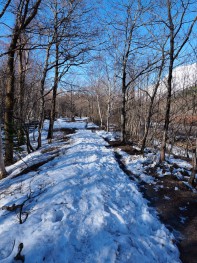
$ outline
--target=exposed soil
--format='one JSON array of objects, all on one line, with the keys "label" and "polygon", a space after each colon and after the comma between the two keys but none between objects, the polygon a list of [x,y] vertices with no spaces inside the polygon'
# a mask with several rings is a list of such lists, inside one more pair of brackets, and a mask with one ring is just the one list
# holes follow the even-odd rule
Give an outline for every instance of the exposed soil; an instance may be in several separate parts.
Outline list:
[{"label": "exposed soil", "polygon": [[117,147],[123,151],[124,151],[129,154],[132,155],[141,154],[141,151],[140,151],[136,149],[131,147],[132,145],[133,144],[125,143],[127,144],[120,142],[122,141],[108,141],[106,138],[105,140],[109,143],[109,147]]},{"label": "exposed soil", "polygon": [[[180,181],[171,176],[166,176],[161,179],[158,179],[155,185],[152,185],[144,183],[140,183],[140,188],[144,195],[150,202],[150,204],[156,208],[159,214],[161,220],[171,231],[175,230],[180,233],[174,232],[174,234],[178,241],[177,245],[178,245],[182,262],[187,263],[196,263],[197,257],[197,195],[190,190]],[[179,189],[175,190],[175,187],[177,187]]]},{"label": "exposed soil", "polygon": [[59,128],[52,130],[55,132],[63,132],[65,136],[66,135],[73,134],[77,131],[76,130],[75,128]]},{"label": "exposed soil", "polygon": [[[155,168],[152,169],[147,169],[146,172],[149,175],[155,177],[155,184],[150,184],[143,182],[139,182],[139,188],[143,194],[146,199],[149,200],[151,206],[155,207],[157,211],[161,221],[165,224],[168,229],[173,232],[180,252],[180,257],[183,263],[197,263],[197,194],[195,193],[187,186],[183,182],[179,180],[174,176],[169,176],[159,177]],[[134,149],[129,145],[122,145],[117,142],[109,142],[111,147],[116,147],[120,148],[124,151],[131,155],[136,155],[141,153]],[[115,157],[118,162],[120,167],[129,177],[131,179],[136,181],[135,175],[133,175],[131,171],[128,170],[122,160],[120,155],[115,152]],[[162,167],[164,169],[166,168]]]},{"label": "exposed soil", "polygon": [[25,168],[20,172],[16,175],[11,178],[13,179],[29,172],[36,171],[38,170],[38,168],[47,163],[50,161],[51,161],[56,157],[58,156],[56,155],[55,155],[51,157],[46,160],[38,162],[38,163],[31,165]]}]

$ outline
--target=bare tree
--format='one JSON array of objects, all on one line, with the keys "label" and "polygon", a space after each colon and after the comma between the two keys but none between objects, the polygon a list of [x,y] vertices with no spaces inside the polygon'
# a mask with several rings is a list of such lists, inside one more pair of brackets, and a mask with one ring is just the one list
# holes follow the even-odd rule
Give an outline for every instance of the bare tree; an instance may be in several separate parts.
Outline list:
[{"label": "bare tree", "polygon": [[[0,116],[0,180],[5,177],[7,173],[5,169],[5,166],[3,152],[2,136],[2,129],[1,131],[2,126],[1,119],[2,116]],[[8,0],[4,5],[0,13],[0,19],[2,18],[6,11],[11,1],[12,0]]]},{"label": "bare tree", "polygon": [[18,63],[19,71],[18,69],[19,79],[18,83],[19,89],[18,104],[19,108],[18,113],[18,124],[17,122],[18,130],[17,132],[18,136],[18,143],[19,145],[23,145],[25,142],[23,128],[25,121],[25,82],[28,68],[29,64],[29,51],[23,49],[27,48],[26,46],[28,42],[28,39],[26,35],[25,34],[21,34],[18,39],[19,47],[17,51],[18,55]]},{"label": "bare tree", "polygon": [[6,3],[4,0],[4,3],[2,4],[4,4],[0,13],[0,20],[2,18],[5,13],[11,2],[11,0],[7,0]]},{"label": "bare tree", "polygon": [[1,116],[0,118],[0,179],[4,178],[6,175],[7,174],[5,168],[3,153],[2,137],[1,128]]},{"label": "bare tree", "polygon": [[[123,1],[115,5],[110,21],[107,22],[111,29],[112,34],[110,38],[112,42],[112,46],[114,50],[119,58],[119,72],[118,76],[120,80],[121,90],[122,103],[121,108],[121,138],[122,142],[126,142],[127,107],[126,109],[128,91],[131,87],[135,85],[136,80],[143,74],[148,71],[151,65],[155,63],[153,55],[151,63],[147,57],[147,53],[148,47],[150,40],[146,31],[145,26],[147,22],[146,16],[150,7],[150,3],[148,2],[146,3],[142,1],[131,1]],[[139,49],[141,51],[138,53]]]},{"label": "bare tree", "polygon": [[147,115],[145,118],[146,119],[145,124],[145,128],[144,135],[141,142],[141,151],[143,152],[146,145],[146,142],[150,126],[151,122],[151,118],[153,114],[153,111],[154,103],[157,93],[159,86],[161,82],[161,78],[165,63],[165,58],[164,49],[164,45],[162,48],[162,55],[161,64],[159,65],[158,72],[157,80],[155,84],[154,86],[153,84],[153,91],[150,93],[152,93],[151,95],[148,91],[147,93],[149,98],[150,98],[150,102]]},{"label": "bare tree", "polygon": [[94,45],[93,42],[94,39],[97,35],[97,31],[94,26],[90,26],[90,20],[91,16],[89,15],[91,10],[87,8],[84,1],[75,0],[71,2],[54,0],[53,4],[54,24],[54,65],[54,78],[52,92],[51,111],[48,135],[47,137],[50,143],[53,137],[53,127],[55,119],[56,107],[56,101],[58,85],[62,79],[71,67],[78,66],[83,64],[88,63],[89,59],[87,57],[88,53],[92,50]]},{"label": "bare tree", "polygon": [[21,0],[16,7],[18,11],[15,18],[15,23],[14,27],[12,31],[12,35],[10,43],[8,49],[7,72],[6,98],[5,105],[6,109],[5,110],[5,161],[7,165],[13,163],[13,147],[14,125],[13,113],[14,105],[15,81],[15,72],[14,68],[15,68],[14,62],[15,58],[15,54],[18,48],[18,41],[21,34],[28,26],[37,14],[38,8],[42,0],[33,1],[33,3],[29,1]]},{"label": "bare tree", "polygon": [[[173,72],[174,64],[183,48],[186,44],[190,36],[194,26],[197,20],[197,15],[190,22],[191,18],[187,21],[188,12],[190,12],[190,4],[191,6],[190,0],[186,1],[181,1],[180,5],[177,6],[175,2],[171,0],[166,0],[167,12],[167,19],[160,21],[165,24],[167,31],[168,29],[170,39],[169,48],[169,64],[168,68],[167,89],[167,93],[166,106],[163,137],[161,147],[160,158],[161,162],[165,160],[166,146],[170,121],[171,100],[172,94],[172,86]],[[188,25],[186,34],[185,32],[185,27],[186,23]]]},{"label": "bare tree", "polygon": [[48,71],[54,67],[53,64],[51,66],[49,62],[50,55],[50,51],[53,41],[53,37],[52,40],[48,42],[48,45],[46,49],[46,55],[45,60],[44,67],[42,71],[42,74],[40,82],[40,109],[39,118],[38,133],[38,137],[37,141],[38,141],[37,149],[41,147],[42,142],[41,141],[42,130],[44,121],[44,117],[45,103],[45,85],[47,74]]}]

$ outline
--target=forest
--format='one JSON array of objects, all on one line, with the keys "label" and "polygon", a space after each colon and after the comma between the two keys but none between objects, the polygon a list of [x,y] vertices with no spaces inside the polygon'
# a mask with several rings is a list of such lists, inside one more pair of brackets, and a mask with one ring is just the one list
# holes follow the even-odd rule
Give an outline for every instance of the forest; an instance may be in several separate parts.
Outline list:
[{"label": "forest", "polygon": [[[19,224],[23,224],[36,206],[35,199],[48,191],[47,185],[63,184],[63,179],[54,179],[53,184],[45,173],[41,179],[42,165],[52,174],[50,167],[56,167],[55,160],[64,155],[59,163],[66,163],[65,172],[73,162],[72,174],[75,170],[75,154],[79,159],[80,151],[76,142],[86,145],[81,155],[89,164],[87,170],[94,175],[91,164],[100,162],[103,168],[94,173],[101,180],[106,164],[106,174],[110,174],[111,168],[116,174],[119,168],[124,174],[123,179],[114,183],[114,187],[120,183],[120,188],[117,195],[113,193],[111,201],[105,205],[108,209],[101,213],[108,213],[122,222],[126,220],[124,213],[118,215],[113,202],[123,187],[131,198],[125,196],[120,206],[125,209],[127,200],[133,200],[132,193],[136,191],[127,179],[139,183],[140,192],[163,214],[162,223],[171,225],[189,238],[190,233],[173,221],[163,204],[154,200],[158,196],[162,199],[172,198],[174,203],[171,207],[185,207],[180,202],[188,203],[188,214],[184,217],[177,212],[175,216],[190,221],[191,233],[197,225],[196,204],[197,178],[197,2],[190,0],[146,0],[9,0],[0,0],[0,173],[2,198],[6,197],[13,186],[17,205],[7,197],[0,206],[4,212],[18,211]],[[90,253],[80,244],[84,242],[71,238],[70,252],[63,250],[68,257],[67,261],[54,250],[52,258],[47,258],[48,252],[36,252],[43,257],[31,261],[32,250],[25,251],[29,262],[79,262],[180,262],[173,246],[167,248],[163,258],[155,259],[162,250],[155,249],[153,258],[149,256],[140,258],[137,252],[133,252],[135,257],[130,256],[128,241],[117,241],[117,248],[108,246],[112,237],[102,231],[98,236],[103,246],[106,234],[108,252],[104,253],[98,244],[92,245],[92,233],[90,239]],[[197,240],[193,231],[191,243],[178,245],[183,263],[194,263],[196,254],[194,250]],[[11,262],[10,255],[15,254],[14,259],[24,262],[25,258],[21,255],[23,247],[15,246],[16,240],[11,242],[11,248],[0,253],[0,261]],[[98,192],[91,189],[86,204],[82,204],[84,210],[79,213],[81,217],[87,212],[85,208],[91,201],[90,195],[97,199],[105,188],[104,183]],[[53,222],[61,222],[66,212],[62,211],[49,216]],[[32,183],[24,176],[35,172],[42,183]],[[162,184],[166,190],[171,187],[176,190],[167,192],[156,186],[154,180]],[[78,223],[83,224],[83,220],[77,223],[77,215],[73,214],[76,225],[70,226],[77,235],[79,230],[75,228]],[[81,158],[78,165],[83,175],[86,165]],[[145,215],[143,208],[135,207],[138,216]],[[73,193],[83,197],[83,191],[74,188]],[[86,177],[78,181],[76,176],[76,184],[86,184]],[[68,143],[77,149],[73,151],[68,147],[68,160],[66,155]],[[12,178],[21,178],[19,191],[18,179],[11,185]],[[165,231],[165,245],[171,237]],[[109,179],[106,183],[110,191],[113,184]],[[31,207],[27,212],[22,211],[26,205]],[[29,192],[23,200],[22,195],[23,191]],[[189,259],[186,255],[191,244],[191,249]],[[101,249],[100,254],[95,257],[96,249]],[[90,234],[86,228],[89,223],[83,227],[83,231]],[[146,250],[143,246],[136,243],[139,249]],[[114,158],[116,165],[111,163],[110,158]],[[110,157],[105,156],[105,146]],[[67,202],[58,196],[59,202]],[[122,229],[119,224],[115,224],[118,230]],[[139,195],[139,204],[144,204]],[[98,212],[94,212],[93,223]],[[126,184],[131,188],[131,192],[126,188]],[[150,234],[148,227],[144,232]],[[42,221],[49,220],[47,215]],[[109,228],[106,233],[114,232]],[[64,188],[57,190],[64,193]],[[46,194],[46,201],[51,199]],[[77,252],[77,245],[82,252]],[[70,185],[74,184],[71,179]]]}]

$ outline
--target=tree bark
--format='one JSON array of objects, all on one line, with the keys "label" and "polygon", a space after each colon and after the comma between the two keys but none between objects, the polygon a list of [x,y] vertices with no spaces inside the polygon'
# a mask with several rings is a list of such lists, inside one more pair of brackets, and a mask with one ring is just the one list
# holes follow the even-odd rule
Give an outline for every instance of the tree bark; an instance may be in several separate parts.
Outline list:
[{"label": "tree bark", "polygon": [[123,62],[123,66],[122,81],[122,92],[121,96],[122,94],[121,115],[121,139],[122,143],[125,143],[126,141],[126,88],[127,90],[126,85],[126,62]]},{"label": "tree bark", "polygon": [[37,149],[39,149],[41,147],[42,143],[41,139],[42,131],[44,120],[44,116],[45,100],[44,96],[45,84],[46,77],[47,75],[49,62],[50,50],[52,44],[50,43],[47,49],[46,57],[45,62],[44,70],[43,71],[42,78],[40,84],[40,93],[41,97],[40,112],[39,120],[38,131],[38,136],[37,143],[38,141]]},{"label": "tree bark", "polygon": [[13,163],[13,146],[14,126],[13,114],[14,106],[14,84],[15,80],[14,71],[14,59],[15,51],[18,37],[17,35],[13,37],[10,47],[10,50],[7,65],[7,82],[6,89],[5,110],[5,161],[6,165],[9,165]]},{"label": "tree bark", "polygon": [[15,25],[13,31],[12,38],[9,47],[8,51],[7,70],[7,83],[6,88],[5,111],[5,162],[7,166],[13,163],[13,150],[14,122],[14,118],[13,120],[14,114],[13,115],[14,107],[14,102],[15,84],[15,80],[14,63],[15,53],[17,49],[17,43],[20,35],[26,28],[31,22],[37,13],[41,0],[37,0],[30,10],[29,7],[30,1],[20,1],[19,5],[21,5],[19,12],[16,17]]},{"label": "tree bark", "polygon": [[107,132],[109,132],[110,124],[111,109],[111,84],[109,84],[108,90],[108,94],[107,109],[107,123],[106,124]]},{"label": "tree bark", "polygon": [[56,101],[57,93],[59,78],[59,50],[58,35],[57,22],[58,24],[57,17],[57,12],[55,15],[55,41],[56,39],[55,48],[55,58],[56,56],[55,65],[55,73],[53,89],[52,101],[51,108],[50,121],[49,126],[47,140],[48,138],[49,143],[51,143],[51,141],[53,138],[53,128],[55,119],[56,109]]},{"label": "tree bark", "polygon": [[3,149],[2,140],[1,125],[1,119],[0,121],[0,179],[4,178],[5,177],[7,173],[6,173],[4,161],[3,154]]},{"label": "tree bark", "polygon": [[23,126],[25,122],[24,106],[25,102],[25,82],[26,68],[27,64],[25,52],[22,48],[22,37],[20,37],[20,41],[19,56],[19,125],[17,133],[18,133],[18,142],[19,146],[24,144],[25,142],[25,140]]},{"label": "tree bark", "polygon": [[103,118],[102,117],[100,104],[98,94],[97,97],[97,103],[98,109],[100,120],[100,126],[102,129],[103,125]]},{"label": "tree bark", "polygon": [[49,143],[51,143],[51,141],[53,138],[53,130],[55,118],[56,108],[56,100],[58,84],[58,67],[56,67],[55,70],[55,76],[53,89],[52,104],[50,117],[50,121],[49,126],[47,140],[48,138]]},{"label": "tree bark", "polygon": [[196,138],[196,143],[195,147],[192,152],[192,164],[193,168],[192,166],[192,171],[189,181],[189,182],[193,187],[195,184],[195,177],[197,173],[197,140]]},{"label": "tree bark", "polygon": [[165,161],[166,145],[168,137],[168,133],[170,121],[170,115],[171,103],[172,85],[172,76],[174,61],[174,25],[172,20],[171,11],[171,1],[168,0],[168,16],[170,32],[170,52],[169,50],[170,61],[168,71],[167,90],[167,94],[166,109],[165,113],[163,137],[161,147],[160,156],[160,160],[161,162]]}]

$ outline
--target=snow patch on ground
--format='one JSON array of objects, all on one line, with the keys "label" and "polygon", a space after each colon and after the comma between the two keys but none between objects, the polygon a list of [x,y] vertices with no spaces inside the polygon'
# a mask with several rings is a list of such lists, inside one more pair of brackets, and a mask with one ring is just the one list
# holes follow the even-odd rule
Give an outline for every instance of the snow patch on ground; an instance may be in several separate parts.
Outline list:
[{"label": "snow patch on ground", "polygon": [[153,157],[152,156],[148,156],[144,157],[141,155],[130,155],[119,149],[117,151],[121,156],[124,162],[124,163],[128,169],[129,170],[135,175],[136,179],[143,181],[150,184],[154,184],[155,179],[151,176],[143,172],[146,166],[146,163],[150,161],[148,160]]},{"label": "snow patch on ground", "polygon": [[[23,243],[24,247],[21,254],[25,256],[25,263],[48,262],[98,263],[107,262],[134,263],[139,262],[146,263],[171,263],[180,262],[178,249],[174,244],[174,237],[158,219],[149,207],[136,186],[122,171],[116,161],[112,150],[105,147],[107,143],[97,134],[83,129],[87,123],[83,122],[72,125],[82,128],[75,134],[71,135],[71,143],[62,154],[44,165],[36,172],[32,172],[13,179],[6,178],[0,182],[1,195],[0,200],[0,207],[20,204],[26,200],[23,209],[23,214],[28,213],[28,218],[23,224],[19,224],[19,211],[11,212],[4,210],[0,210],[0,260],[4,263],[12,262],[18,251],[18,244]],[[140,172],[142,159],[133,162],[133,169]],[[56,127],[71,127],[71,124],[58,120]],[[35,152],[34,158],[42,158],[40,154]]]},{"label": "snow patch on ground", "polygon": [[120,132],[107,132],[103,130],[98,131],[96,132],[97,134],[105,139],[107,139],[109,141],[117,141],[115,140],[120,139]]}]

